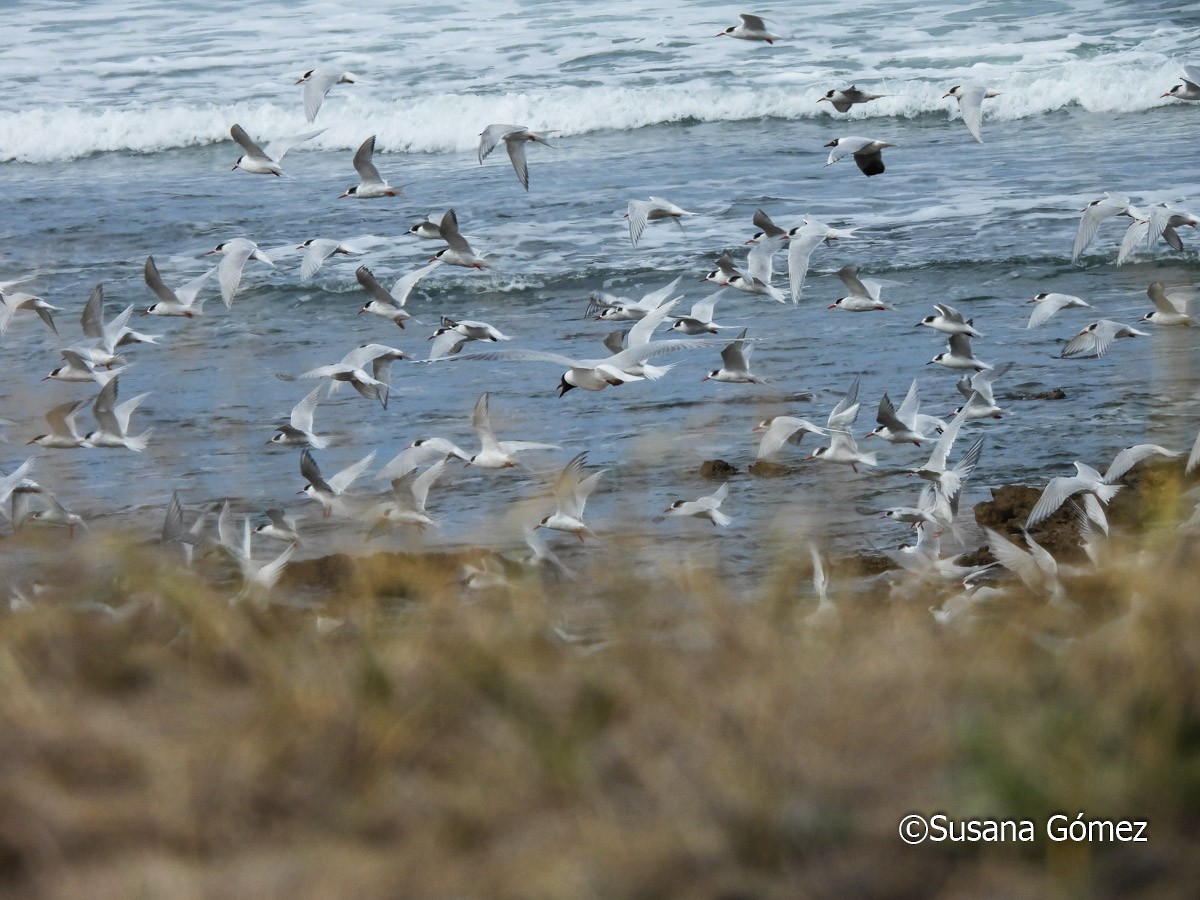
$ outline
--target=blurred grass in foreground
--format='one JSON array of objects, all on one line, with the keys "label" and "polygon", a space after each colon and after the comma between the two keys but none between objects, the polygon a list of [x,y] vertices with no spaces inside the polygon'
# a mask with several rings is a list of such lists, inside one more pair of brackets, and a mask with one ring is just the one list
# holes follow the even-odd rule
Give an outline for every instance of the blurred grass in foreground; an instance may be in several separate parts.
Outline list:
[{"label": "blurred grass in foreground", "polygon": [[[516,575],[509,588],[465,592],[455,559],[385,555],[292,567],[273,599],[305,591],[296,581],[323,581],[320,629],[317,609],[228,603],[236,589],[182,568],[175,552],[105,537],[53,542],[59,584],[25,608],[0,615],[0,892],[16,897],[413,897],[1194,896],[1200,799],[1200,601],[1189,540],[1168,529],[1111,551],[1111,562],[1071,595],[1086,615],[1069,622],[1022,593],[969,629],[940,629],[927,611],[938,595],[897,603],[863,591],[849,574],[832,580],[840,615],[817,624],[803,543],[756,598],[736,600],[719,574],[687,565],[642,578],[597,545],[578,583]],[[971,818],[1035,820],[1037,843],[904,845],[896,835],[899,819],[913,811]],[[1148,819],[1148,844],[1054,844],[1044,837],[1049,815],[1083,812],[1091,819]]]}]

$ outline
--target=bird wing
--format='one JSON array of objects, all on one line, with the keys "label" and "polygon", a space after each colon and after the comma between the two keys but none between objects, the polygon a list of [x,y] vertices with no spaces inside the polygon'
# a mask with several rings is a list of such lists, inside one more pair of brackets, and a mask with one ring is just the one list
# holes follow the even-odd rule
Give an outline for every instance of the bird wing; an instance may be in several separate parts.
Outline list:
[{"label": "bird wing", "polygon": [[1123,212],[1129,205],[1129,197],[1106,194],[1104,198],[1090,203],[1085,208],[1079,224],[1072,251],[1072,260],[1074,263],[1094,238],[1102,222]]},{"label": "bird wing", "polygon": [[354,464],[340,471],[329,479],[329,486],[335,494],[341,494],[370,466],[374,459],[376,451],[371,452]]},{"label": "bird wing", "polygon": [[364,265],[357,268],[355,274],[357,282],[366,290],[372,300],[383,305],[398,308],[398,304],[393,297],[378,281],[368,267]]},{"label": "bird wing", "polygon": [[493,151],[506,134],[516,131],[525,130],[524,126],[501,124],[493,124],[488,126],[481,132],[478,150],[478,157],[480,164]]},{"label": "bird wing", "polygon": [[765,237],[771,237],[785,233],[782,229],[775,225],[769,216],[760,208],[755,210],[752,219],[753,225],[758,228],[764,233]]},{"label": "bird wing", "polygon": [[375,148],[376,135],[372,135],[361,144],[353,158],[353,166],[363,183],[375,182],[380,184],[383,180],[372,159]]},{"label": "bird wing", "polygon": [[650,202],[638,200],[630,200],[628,203],[626,216],[628,220],[629,232],[632,245],[636,246],[645,227],[649,211],[653,208],[654,204]]},{"label": "bird wing", "polygon": [[218,277],[222,298],[227,308],[231,308],[233,300],[240,282],[245,263],[257,249],[256,245],[246,239],[236,239],[228,243],[234,244],[234,248],[226,252],[218,266]]},{"label": "bird wing", "polygon": [[435,269],[442,265],[441,260],[436,260],[423,267],[401,277],[393,286],[391,293],[391,299],[396,305],[403,307],[416,283]]},{"label": "bird wing", "polygon": [[578,506],[576,492],[581,480],[581,476],[586,460],[586,450],[578,454],[566,464],[556,480],[554,488],[554,494],[558,512],[565,515],[578,517],[582,511]]},{"label": "bird wing", "polygon": [[785,236],[781,233],[765,239],[755,244],[747,254],[747,274],[765,284],[769,285],[773,276],[773,260],[774,256],[782,246]]},{"label": "bird wing", "polygon": [[298,403],[292,409],[289,418],[290,424],[293,428],[312,434],[315,409],[319,400],[321,386],[318,385]]},{"label": "bird wing", "polygon": [[196,278],[188,282],[176,289],[175,294],[178,301],[184,306],[190,306],[194,305],[198,294],[204,284],[213,273],[217,270],[218,266],[213,266]]},{"label": "bird wing", "polygon": [[267,159],[267,155],[259,145],[254,142],[240,125],[235,123],[231,127],[230,132],[232,137],[243,149],[250,156]]},{"label": "bird wing", "polygon": [[51,409],[45,414],[45,418],[49,425],[53,434],[73,437],[77,437],[77,433],[74,427],[73,419],[79,410],[89,402],[84,398],[83,400],[71,401],[58,405]]},{"label": "bird wing", "polygon": [[659,306],[636,322],[630,330],[626,339],[626,345],[631,348],[641,346],[649,342],[654,332],[664,321],[678,301],[673,300]]},{"label": "bird wing", "polygon": [[1118,265],[1124,264],[1134,253],[1147,236],[1150,226],[1147,221],[1139,220],[1134,220],[1125,233],[1118,252],[1117,261]]},{"label": "bird wing", "polygon": [[913,426],[920,409],[920,401],[918,380],[914,378],[900,407],[896,412],[896,418],[907,427]]},{"label": "bird wing", "polygon": [[485,392],[478,399],[471,416],[471,426],[481,444],[482,452],[499,451],[499,445],[490,424],[489,407],[489,393]]},{"label": "bird wing", "polygon": [[812,252],[826,237],[823,229],[806,225],[789,241],[788,256],[789,279],[793,305],[797,304],[799,296],[810,262]]},{"label": "bird wing", "polygon": [[528,191],[528,184],[529,180],[526,153],[526,139],[506,139],[505,142],[508,155],[518,178],[524,188]]},{"label": "bird wing", "polygon": [[860,377],[856,376],[851,386],[831,411],[827,420],[827,427],[832,431],[849,429],[856,421],[859,410],[857,399],[860,381]]},{"label": "bird wing", "polygon": [[85,337],[92,338],[102,338],[104,334],[104,323],[103,319],[104,297],[102,284],[97,284],[91,292],[81,315],[81,328]]},{"label": "bird wing", "polygon": [[977,142],[983,143],[981,132],[982,118],[982,103],[987,92],[987,87],[979,85],[967,85],[961,89],[957,97],[963,121],[968,130]]},{"label": "bird wing", "polygon": [[276,164],[280,163],[286,154],[292,147],[309,140],[321,134],[327,129],[323,128],[317,130],[281,138],[273,142],[266,147],[267,154]]},{"label": "bird wing", "polygon": [[178,301],[174,292],[169,289],[162,280],[152,256],[148,256],[144,268],[144,278],[148,286],[162,301],[170,303]]},{"label": "bird wing", "polygon": [[1134,466],[1143,461],[1154,456],[1162,456],[1168,458],[1176,458],[1183,453],[1168,450],[1162,446],[1151,444],[1140,444],[1122,450],[1117,455],[1104,473],[1102,480],[1110,485],[1119,479]]}]

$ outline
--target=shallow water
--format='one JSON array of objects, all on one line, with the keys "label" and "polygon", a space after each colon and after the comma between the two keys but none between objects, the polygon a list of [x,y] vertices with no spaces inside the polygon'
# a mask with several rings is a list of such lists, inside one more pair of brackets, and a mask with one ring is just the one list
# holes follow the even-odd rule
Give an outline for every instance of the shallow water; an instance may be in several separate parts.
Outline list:
[{"label": "shallow water", "polygon": [[[1146,439],[1186,451],[1200,426],[1193,330],[1153,328],[1098,360],[1057,360],[1062,341],[1099,316],[1132,322],[1149,310],[1148,283],[1195,284],[1197,238],[1187,230],[1184,254],[1160,246],[1119,269],[1113,264],[1123,225],[1107,222],[1078,267],[1069,260],[1080,207],[1109,189],[1147,203],[1194,198],[1200,177],[1194,138],[1200,105],[1157,99],[1200,54],[1200,17],[1167,4],[1077,2],[926,5],[915,21],[908,3],[839,3],[858,17],[777,5],[757,9],[788,39],[770,47],[713,36],[736,17],[725,4],[499,4],[484,22],[463,6],[438,5],[397,16],[384,4],[302,4],[247,21],[232,3],[150,10],[133,3],[68,4],[10,12],[12,35],[0,72],[21,86],[0,96],[0,280],[37,272],[36,293],[58,306],[59,339],[24,312],[1,339],[0,415],[12,421],[0,462],[10,472],[52,405],[95,393],[89,386],[39,381],[78,333],[78,315],[94,283],[105,284],[109,314],[153,302],[140,274],[149,253],[172,286],[204,272],[216,243],[243,234],[271,251],[317,236],[361,241],[369,252],[328,262],[310,282],[299,281],[299,253],[279,253],[275,270],[252,262],[231,312],[210,283],[202,319],[137,318],[136,327],[162,335],[161,346],[134,346],[120,396],[153,392],[134,417],[134,430],[156,429],[147,453],[38,450],[37,479],[88,518],[154,532],[173,488],[194,508],[230,496],[248,513],[279,505],[316,519],[297,469],[298,451],[265,446],[274,425],[312,385],[279,379],[337,359],[363,341],[388,342],[422,358],[439,314],[489,320],[522,346],[596,357],[609,326],[582,318],[589,293],[598,288],[636,297],[681,275],[682,307],[712,292],[698,281],[725,249],[740,256],[757,206],[788,227],[807,214],[858,233],[816,252],[798,309],[727,290],[717,308],[717,321],[749,329],[762,386],[701,382],[719,363],[716,346],[665,359],[675,367],[662,381],[557,398],[554,364],[462,361],[432,367],[395,363],[388,410],[345,390],[317,407],[317,429],[334,443],[316,454],[327,475],[375,450],[377,468],[414,439],[440,434],[470,446],[469,413],[481,391],[491,390],[493,423],[501,438],[555,441],[565,451],[528,455],[536,471],[479,472],[454,465],[429,498],[441,531],[376,540],[376,546],[517,540],[521,524],[546,514],[544,492],[565,459],[586,448],[590,464],[610,468],[587,511],[598,531],[646,533],[652,555],[692,545],[748,572],[766,562],[766,527],[805,521],[851,548],[895,546],[906,531],[855,510],[913,503],[917,488],[899,472],[925,460],[917,448],[882,446],[879,469],[862,472],[802,460],[816,443],[784,452],[796,471],[779,481],[737,476],[725,507],[736,525],[720,532],[703,522],[660,519],[669,501],[711,491],[696,474],[703,459],[724,458],[743,469],[755,456],[754,422],[783,411],[820,421],[861,372],[860,443],[884,390],[897,402],[918,377],[926,411],[945,416],[960,403],[953,373],[924,363],[944,348],[935,333],[913,326],[941,300],[962,308],[984,332],[975,354],[1015,366],[996,388],[1010,415],[963,432],[989,436],[964,507],[1005,481],[1041,482],[1081,459],[1103,468],[1118,449]],[[452,205],[471,241],[499,267],[488,274],[443,267],[418,284],[409,307],[426,327],[355,315],[364,300],[353,270],[365,262],[385,284],[423,264],[439,246],[403,234],[413,221]],[[240,153],[227,134],[235,120],[263,142],[307,129],[294,80],[313,65],[354,71],[368,83],[335,87],[313,125],[328,131],[287,155],[280,180],[228,171]],[[478,164],[477,133],[493,121],[550,130],[553,148],[530,148],[530,192],[523,192],[501,150]],[[375,132],[378,168],[406,194],[392,201],[336,200],[353,182],[352,149]],[[832,273],[847,263],[882,281],[895,311],[854,314],[825,308],[844,292]],[[864,179],[848,159],[825,169],[825,142],[847,133],[893,141],[882,177]],[[635,249],[622,216],[629,199],[655,194],[699,213],[682,227],[652,222]],[[983,146],[968,136],[945,90],[961,81],[985,82],[1002,93],[985,105]],[[1080,295],[1096,309],[1066,311],[1030,333],[1024,301],[1042,290]],[[853,82],[889,96],[843,116],[814,101],[828,89]],[[363,545],[361,528],[313,521],[308,553]],[[1058,403],[1014,399],[1055,386],[1068,395]]]}]

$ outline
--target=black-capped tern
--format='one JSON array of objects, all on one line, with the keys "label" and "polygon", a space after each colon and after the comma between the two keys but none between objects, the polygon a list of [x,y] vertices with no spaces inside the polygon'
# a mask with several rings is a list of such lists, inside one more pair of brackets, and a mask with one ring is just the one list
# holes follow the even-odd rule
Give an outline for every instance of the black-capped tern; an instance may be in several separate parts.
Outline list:
[{"label": "black-capped tern", "polygon": [[479,162],[481,166],[484,160],[500,142],[504,143],[512,165],[521,184],[528,192],[529,186],[529,179],[525,148],[528,143],[536,142],[552,148],[543,135],[529,130],[526,126],[499,124],[491,124],[481,133],[478,151]]},{"label": "black-capped tern", "polygon": [[729,26],[715,36],[727,36],[743,40],[764,42],[768,44],[773,44],[775,40],[781,40],[782,36],[770,32],[762,18],[756,15],[743,13],[738,15],[742,23],[734,26]]},{"label": "black-capped tern", "polygon": [[283,172],[281,166],[282,160],[289,150],[300,143],[307,141],[323,133],[327,129],[322,129],[297,135],[286,137],[273,142],[264,149],[254,142],[240,125],[235,123],[230,130],[232,138],[241,146],[244,152],[231,169],[235,170],[240,169],[252,174],[281,176]]},{"label": "black-capped tern", "polygon": [[358,83],[362,80],[355,73],[321,69],[312,69],[304,73],[294,84],[303,84],[302,97],[307,121],[313,122],[323,103],[325,97],[333,86],[340,84],[349,84]]},{"label": "black-capped tern", "polygon": [[832,148],[825,165],[826,167],[851,154],[857,166],[868,177],[884,173],[885,167],[882,156],[882,149],[889,147],[895,147],[892,143],[859,136],[847,136],[833,140],[823,146]]},{"label": "black-capped tern", "polygon": [[691,501],[681,500],[674,501],[664,512],[669,516],[686,516],[705,519],[709,520],[714,526],[729,526],[733,521],[731,517],[720,511],[720,506],[727,496],[729,491],[729,482],[723,484],[713,493]]}]

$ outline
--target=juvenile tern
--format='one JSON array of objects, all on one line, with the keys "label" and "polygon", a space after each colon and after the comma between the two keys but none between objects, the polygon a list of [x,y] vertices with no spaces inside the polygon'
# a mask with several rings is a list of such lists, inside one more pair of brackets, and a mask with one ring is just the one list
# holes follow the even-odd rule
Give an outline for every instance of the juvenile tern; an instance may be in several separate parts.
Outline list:
[{"label": "juvenile tern", "polygon": [[1127,196],[1106,192],[1104,197],[1089,202],[1085,207],[1077,231],[1072,250],[1072,263],[1077,263],[1079,258],[1094,239],[1101,224],[1108,219],[1118,216],[1132,217],[1130,201]]},{"label": "juvenile tern", "polygon": [[249,173],[278,176],[282,175],[281,163],[287,152],[296,145],[311,139],[323,133],[326,129],[321,129],[280,139],[268,145],[265,150],[253,141],[242,127],[235,123],[230,131],[232,138],[241,146],[244,152],[231,169],[235,170],[240,169]]},{"label": "juvenile tern", "polygon": [[750,358],[753,347],[745,341],[747,329],[743,329],[736,340],[726,346],[721,352],[722,364],[721,368],[711,371],[702,379],[728,383],[765,383],[765,379],[750,373]]},{"label": "juvenile tern", "polygon": [[789,416],[778,416],[761,421],[751,431],[764,433],[757,449],[756,458],[760,460],[772,459],[786,443],[799,444],[805,434],[827,436],[828,432],[823,428],[814,424],[806,419]]},{"label": "juvenile tern", "polygon": [[375,455],[374,450],[354,464],[340,471],[326,481],[322,476],[320,469],[310,450],[306,448],[302,452],[300,459],[300,470],[307,483],[300,492],[316,500],[322,505],[324,518],[336,512],[340,515],[348,514],[349,509],[344,498],[344,494],[350,486],[373,462]]},{"label": "juvenile tern", "polygon": [[886,169],[881,155],[884,148],[896,146],[891,143],[859,136],[847,136],[833,140],[823,146],[832,148],[825,166],[829,166],[848,155],[852,155],[857,166],[868,177],[883,173]]},{"label": "juvenile tern", "polygon": [[301,544],[296,518],[287,515],[279,508],[269,508],[264,513],[270,521],[265,524],[258,525],[254,530],[255,534],[278,541],[286,543]]},{"label": "juvenile tern", "polygon": [[1104,356],[1114,340],[1148,335],[1147,333],[1112,320],[1102,319],[1087,325],[1065,345],[1059,355],[1060,358],[1084,357],[1093,357],[1098,358]]},{"label": "juvenile tern", "polygon": [[483,269],[495,269],[494,265],[475,253],[468,242],[460,233],[456,213],[452,208],[443,215],[440,225],[441,238],[447,243],[448,247],[437,252],[431,261],[436,260],[452,265],[468,268]]},{"label": "juvenile tern", "polygon": [[715,36],[727,36],[749,41],[760,41],[771,45],[776,40],[782,39],[781,35],[774,34],[769,31],[763,19],[756,15],[742,13],[738,15],[742,23],[734,26],[729,26]]},{"label": "juvenile tern", "polygon": [[[412,358],[402,351],[380,344],[367,344],[356,348],[345,355],[339,363],[316,368],[302,374],[301,378],[331,378],[329,394],[333,394],[340,383],[349,383],[363,398],[379,400],[386,410],[390,390],[389,375],[391,363],[395,360]],[[366,372],[365,365],[371,363],[371,373]]]},{"label": "juvenile tern", "polygon": [[405,320],[413,317],[404,309],[408,299],[417,282],[426,275],[441,265],[440,261],[435,261],[402,277],[396,281],[390,292],[383,288],[366,266],[360,266],[355,273],[357,281],[368,293],[370,300],[359,310],[359,314],[368,313],[380,316],[393,322],[403,330]]},{"label": "juvenile tern", "polygon": [[964,396],[966,403],[955,411],[955,415],[964,410],[967,419],[974,420],[987,418],[998,419],[1002,418],[1004,410],[995,403],[993,388],[993,383],[996,378],[1001,377],[1011,370],[1013,363],[1007,362],[990,369],[983,370],[971,375],[963,375],[956,383],[956,389]]},{"label": "juvenile tern", "polygon": [[213,250],[208,251],[207,255],[220,254],[224,256],[218,266],[218,280],[223,301],[227,308],[231,308],[235,296],[241,281],[244,267],[248,260],[256,259],[274,267],[274,261],[252,241],[244,238],[235,238],[218,244]]},{"label": "juvenile tern", "polygon": [[586,503],[601,477],[606,470],[602,469],[585,478],[583,474],[587,454],[585,450],[568,462],[558,477],[554,487],[556,512],[543,518],[536,526],[575,534],[582,544],[585,535],[595,535],[582,520]]},{"label": "juvenile tern", "polygon": [[199,276],[175,290],[170,289],[164,282],[160,275],[152,256],[148,256],[144,265],[144,280],[159,300],[144,311],[142,315],[177,316],[192,318],[201,314],[205,300],[198,298],[199,290],[218,267],[212,267]]},{"label": "juvenile tern", "polygon": [[54,407],[45,414],[45,418],[50,427],[49,433],[40,434],[31,439],[27,444],[37,444],[45,448],[62,449],[70,449],[88,446],[83,436],[78,432],[74,420],[80,409],[88,404],[86,400],[69,401]]},{"label": "juvenile tern", "polygon": [[919,447],[922,443],[934,439],[923,432],[919,425],[933,425],[937,421],[932,417],[919,415],[920,402],[918,382],[914,379],[898,411],[894,406],[886,391],[881,399],[878,407],[876,419],[878,427],[870,432],[866,437],[878,437],[893,444],[904,443],[911,443]]},{"label": "juvenile tern", "polygon": [[730,286],[745,293],[767,296],[781,303],[786,302],[783,293],[771,285],[774,255],[782,246],[783,236],[777,235],[754,244],[748,252],[745,272],[738,270],[728,252],[717,259],[717,268],[706,274],[700,281],[711,281],[723,287]]},{"label": "juvenile tern", "polygon": [[35,312],[50,329],[57,335],[57,329],[51,315],[52,311],[60,311],[60,308],[52,305],[38,297],[23,293],[14,292],[0,295],[0,334],[6,333],[14,314],[19,311],[26,310]]},{"label": "juvenile tern", "polygon": [[973,327],[973,319],[965,319],[960,311],[946,304],[934,304],[937,315],[927,316],[916,325],[928,327],[948,335],[963,334],[972,337],[983,337],[983,334]]},{"label": "juvenile tern", "polygon": [[499,124],[488,125],[481,134],[478,152],[480,165],[501,141],[504,143],[512,165],[521,184],[527,192],[529,188],[529,180],[525,146],[531,142],[536,142],[552,148],[543,135],[533,132],[524,126]]},{"label": "juvenile tern", "polygon": [[129,425],[132,414],[149,394],[149,391],[117,405],[118,379],[113,377],[102,388],[93,402],[93,413],[99,427],[85,436],[87,445],[98,448],[123,448],[138,452],[145,450],[154,429],[150,428],[137,437],[129,435]]},{"label": "juvenile tern", "polygon": [[647,222],[669,219],[673,221],[683,230],[681,219],[686,216],[695,216],[699,213],[687,211],[667,200],[651,196],[649,201],[629,200],[625,216],[628,220],[629,233],[632,245],[636,246]]},{"label": "juvenile tern", "polygon": [[424,239],[442,240],[441,223],[445,213],[440,214],[430,214],[426,219],[411,226],[406,233],[413,234]]},{"label": "juvenile tern", "polygon": [[709,520],[714,526],[727,526],[733,522],[732,518],[720,511],[720,506],[728,495],[729,487],[728,482],[723,484],[713,493],[691,501],[676,500],[664,511],[667,516],[687,516],[705,519]]},{"label": "juvenile tern", "polygon": [[851,431],[860,410],[860,405],[857,400],[860,379],[857,375],[849,389],[830,413],[827,419],[827,428],[830,438],[830,446],[816,448],[808,459],[817,459],[850,466],[856,474],[858,464],[874,467],[878,464],[875,452],[865,453],[860,452]]},{"label": "juvenile tern", "polygon": [[325,260],[334,255],[349,255],[362,253],[363,249],[353,244],[340,242],[332,239],[313,238],[306,240],[295,248],[305,250],[301,268],[301,280],[311,279],[321,267]]},{"label": "juvenile tern", "polygon": [[965,333],[949,334],[948,343],[948,350],[935,356],[928,364],[938,364],[948,368],[957,369],[985,370],[993,367],[973,356],[970,336]]},{"label": "juvenile tern", "polygon": [[850,265],[842,268],[836,273],[849,291],[848,295],[840,298],[826,308],[831,309],[838,308],[853,312],[877,310],[891,310],[895,308],[881,301],[880,296],[882,286],[878,281],[862,281],[858,275],[858,266]]},{"label": "juvenile tern", "polygon": [[353,73],[319,69],[313,69],[304,73],[295,83],[305,85],[302,89],[302,97],[307,121],[313,122],[329,90],[337,84],[350,84],[359,82],[361,78]]},{"label": "juvenile tern", "polygon": [[736,327],[719,325],[714,322],[712,318],[715,307],[723,292],[719,290],[711,296],[693,304],[687,316],[671,316],[675,320],[670,329],[688,335],[711,334],[717,334],[720,330]]},{"label": "juvenile tern", "polygon": [[764,210],[757,208],[752,217],[752,222],[758,229],[746,243],[755,243],[778,236],[785,240],[787,239],[787,232],[775,224]]},{"label": "juvenile tern", "polygon": [[983,143],[981,132],[982,118],[982,103],[984,99],[989,99],[998,96],[998,92],[981,85],[973,84],[955,86],[945,93],[942,98],[953,97],[958,101],[960,112],[964,123],[973,138],[979,143]]},{"label": "juvenile tern", "polygon": [[360,183],[349,188],[338,198],[370,199],[384,197],[395,197],[402,193],[402,189],[393,187],[382,177],[373,162],[373,155],[375,148],[376,136],[372,135],[361,144],[353,158],[353,166],[360,178]]},{"label": "juvenile tern", "polygon": [[559,445],[539,442],[517,441],[498,441],[491,427],[489,411],[489,395],[486,391],[478,399],[472,413],[471,426],[481,444],[481,450],[468,460],[468,465],[486,469],[496,469],[516,466],[515,454],[531,450],[562,450]]},{"label": "juvenile tern", "polygon": [[666,302],[682,280],[682,276],[677,276],[672,282],[665,286],[646,293],[640,300],[636,301],[600,292],[591,294],[585,315],[590,317],[598,313],[597,320],[625,320],[636,321],[656,310]]},{"label": "juvenile tern", "polygon": [[839,112],[844,113],[849,111],[853,105],[864,103],[881,98],[887,95],[872,94],[858,89],[854,84],[844,90],[831,89],[816,102],[828,101]]},{"label": "juvenile tern", "polygon": [[1090,308],[1090,304],[1075,296],[1058,293],[1048,293],[1044,292],[1036,295],[1026,303],[1037,304],[1028,319],[1027,330],[1040,326],[1061,310],[1067,308]]},{"label": "juvenile tern", "polygon": [[123,371],[124,367],[103,371],[98,370],[89,357],[79,350],[67,348],[59,351],[64,360],[65,364],[54,369],[41,380],[48,380],[52,379],[67,382],[94,382],[102,386]]},{"label": "juvenile tern", "polygon": [[1138,322],[1147,322],[1161,326],[1169,326],[1178,325],[1189,326],[1193,325],[1193,318],[1188,312],[1192,291],[1178,288],[1168,290],[1161,280],[1149,284],[1147,294],[1155,307],[1153,311],[1144,315]]},{"label": "juvenile tern", "polygon": [[422,532],[428,526],[437,527],[437,523],[425,512],[429,490],[445,469],[445,459],[441,459],[421,473],[414,470],[391,481],[392,493],[391,498],[371,508],[367,515],[374,521],[367,539],[390,531],[398,525],[414,525]]},{"label": "juvenile tern", "polygon": [[280,426],[277,433],[267,442],[285,446],[311,447],[315,449],[325,449],[328,445],[328,438],[315,435],[313,431],[315,409],[319,401],[321,386],[319,385],[293,407],[290,413],[288,424]]}]

